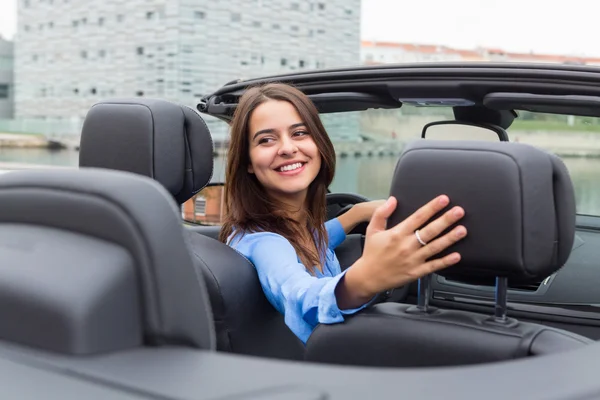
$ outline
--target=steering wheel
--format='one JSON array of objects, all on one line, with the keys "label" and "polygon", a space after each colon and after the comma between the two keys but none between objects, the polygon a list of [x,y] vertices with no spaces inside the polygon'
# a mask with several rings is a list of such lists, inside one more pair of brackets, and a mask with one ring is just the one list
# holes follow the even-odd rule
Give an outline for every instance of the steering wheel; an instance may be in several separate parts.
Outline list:
[{"label": "steering wheel", "polygon": [[[327,203],[328,219],[335,218],[345,213],[355,204],[370,201],[368,198],[360,195],[349,193],[328,193],[326,196]],[[364,222],[357,225],[349,234],[360,234],[365,235],[368,222]]]}]

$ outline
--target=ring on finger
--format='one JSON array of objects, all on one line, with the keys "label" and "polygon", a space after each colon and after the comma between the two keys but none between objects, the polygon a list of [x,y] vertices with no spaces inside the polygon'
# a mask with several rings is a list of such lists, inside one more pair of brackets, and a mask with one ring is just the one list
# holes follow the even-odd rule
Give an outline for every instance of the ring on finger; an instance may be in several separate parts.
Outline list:
[{"label": "ring on finger", "polygon": [[423,241],[420,235],[419,230],[415,230],[414,234],[415,234],[416,237],[418,242],[423,246],[425,246],[428,244],[424,241]]}]

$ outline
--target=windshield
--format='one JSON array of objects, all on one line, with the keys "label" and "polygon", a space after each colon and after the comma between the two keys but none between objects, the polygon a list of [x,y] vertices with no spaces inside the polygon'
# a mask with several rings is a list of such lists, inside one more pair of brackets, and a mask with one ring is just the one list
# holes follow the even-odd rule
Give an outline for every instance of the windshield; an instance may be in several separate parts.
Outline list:
[{"label": "windshield", "polygon": [[[337,146],[338,160],[335,179],[331,187],[332,192],[345,192],[358,193],[372,199],[387,198],[398,155],[408,141],[419,139],[423,128],[427,123],[452,119],[452,108],[424,108],[405,105],[400,110],[371,110],[358,112],[323,115],[322,120],[330,135],[335,138],[342,132],[346,134],[348,128],[339,125],[335,120],[346,117],[348,121],[355,121],[362,137],[360,141],[352,145],[342,142]],[[533,145],[551,152],[561,157],[568,169],[575,188],[577,214],[600,216],[600,133],[600,118],[583,117],[525,112],[519,112],[519,121],[515,121],[507,130],[510,140]],[[487,133],[481,131],[472,132],[472,139],[483,139]],[[453,139],[452,131],[444,126],[444,139]],[[494,134],[493,140],[499,140]]]}]

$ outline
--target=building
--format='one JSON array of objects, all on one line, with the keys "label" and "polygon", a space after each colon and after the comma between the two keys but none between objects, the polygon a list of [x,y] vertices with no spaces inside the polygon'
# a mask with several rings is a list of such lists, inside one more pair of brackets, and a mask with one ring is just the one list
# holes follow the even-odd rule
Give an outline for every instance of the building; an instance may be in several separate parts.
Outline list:
[{"label": "building", "polygon": [[455,52],[451,52],[448,47],[436,45],[425,45],[402,43],[363,41],[361,44],[361,59],[363,63],[368,64],[408,63],[421,62],[458,61],[461,59],[461,55]]},{"label": "building", "polygon": [[223,186],[208,186],[182,205],[182,218],[187,222],[205,225],[220,225],[222,221],[223,209],[224,205],[223,200]]},{"label": "building", "polygon": [[13,72],[14,68],[13,49],[13,42],[5,40],[0,35],[0,119],[9,119],[13,117],[14,109],[14,81]]},{"label": "building", "polygon": [[361,41],[361,63],[367,64],[408,63],[431,62],[468,62],[477,61],[500,62],[545,63],[555,63],[585,65],[600,65],[600,59],[578,56],[541,54],[509,52],[502,49],[492,48],[479,48],[472,50],[457,49],[440,45],[436,45],[366,41]]},{"label": "building", "polygon": [[19,0],[16,42],[16,114],[16,118],[65,119],[82,119],[91,105],[103,98],[142,96],[164,98],[195,107],[200,96],[232,80],[321,68],[360,64],[360,0],[230,0],[226,1],[204,0],[68,0]]}]

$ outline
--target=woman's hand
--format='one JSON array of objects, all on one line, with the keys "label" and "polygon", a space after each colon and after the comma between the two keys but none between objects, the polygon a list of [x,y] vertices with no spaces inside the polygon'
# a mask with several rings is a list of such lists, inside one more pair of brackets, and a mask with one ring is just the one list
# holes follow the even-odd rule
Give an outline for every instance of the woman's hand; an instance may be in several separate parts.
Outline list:
[{"label": "woman's hand", "polygon": [[[346,273],[338,300],[340,308],[354,308],[363,304],[380,292],[405,285],[431,273],[453,265],[460,261],[460,255],[456,252],[441,258],[431,258],[466,236],[467,232],[465,226],[457,226],[445,235],[438,237],[446,229],[464,217],[464,210],[460,207],[454,207],[435,220],[422,227],[430,219],[449,204],[449,198],[444,195],[433,200],[394,227],[386,230],[386,222],[396,207],[398,201],[393,197],[376,209],[367,228],[365,245],[362,256]],[[427,244],[420,244],[414,232],[419,229],[420,238]]]},{"label": "woman's hand", "polygon": [[338,217],[338,219],[343,227],[345,232],[348,233],[354,229],[359,224],[363,222],[369,222],[377,208],[385,204],[386,200],[377,200],[373,201],[354,204],[351,209]]}]

